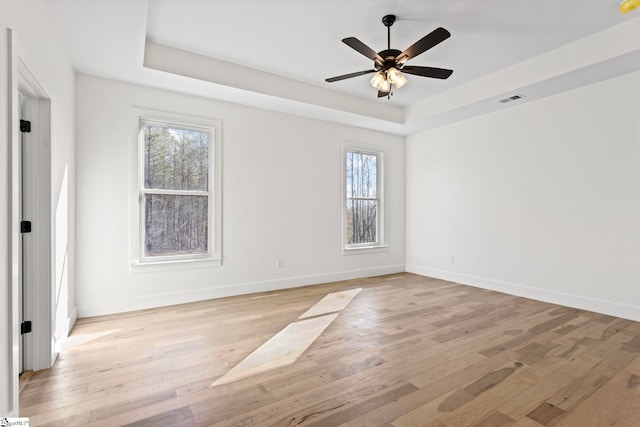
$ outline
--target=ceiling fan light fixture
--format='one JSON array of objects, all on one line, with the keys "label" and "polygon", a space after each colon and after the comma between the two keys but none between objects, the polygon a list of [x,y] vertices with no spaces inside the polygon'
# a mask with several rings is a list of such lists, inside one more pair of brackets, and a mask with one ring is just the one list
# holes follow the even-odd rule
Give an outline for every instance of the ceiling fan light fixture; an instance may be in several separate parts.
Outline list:
[{"label": "ceiling fan light fixture", "polygon": [[402,74],[400,74],[400,76],[398,80],[395,84],[396,88],[400,88],[404,86],[408,81],[406,77]]},{"label": "ceiling fan light fixture", "polygon": [[385,80],[384,78],[378,87],[377,85],[377,89],[381,92],[390,92],[391,87],[391,83],[385,78]]},{"label": "ceiling fan light fixture", "polygon": [[378,89],[384,80],[386,80],[386,77],[383,71],[378,71],[373,77],[370,82],[372,86]]},{"label": "ceiling fan light fixture", "polygon": [[407,82],[407,80],[405,76],[396,68],[392,67],[387,70],[387,80],[392,84],[396,86],[396,88],[400,88],[404,86]]},{"label": "ceiling fan light fixture", "polygon": [[401,74],[399,70],[395,67],[391,67],[386,71],[387,79],[391,82],[389,83],[395,84],[398,80]]}]

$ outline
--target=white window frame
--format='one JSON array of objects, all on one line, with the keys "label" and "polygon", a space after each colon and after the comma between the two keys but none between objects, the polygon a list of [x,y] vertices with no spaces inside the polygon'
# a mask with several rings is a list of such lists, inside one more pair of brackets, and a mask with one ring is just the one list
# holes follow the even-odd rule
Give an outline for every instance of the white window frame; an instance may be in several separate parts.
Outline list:
[{"label": "white window frame", "polygon": [[[361,144],[347,142],[343,144],[342,157],[342,210],[343,214],[342,229],[343,254],[350,254],[376,252],[386,250],[387,246],[385,238],[385,214],[384,191],[384,154],[383,150],[373,146],[368,146]],[[377,157],[376,164],[377,168],[376,175],[377,212],[376,219],[376,242],[356,244],[349,244],[347,232],[348,221],[347,202],[347,152],[352,152],[370,155],[374,155]]]},{"label": "white window frame", "polygon": [[[222,123],[218,120],[167,112],[135,108],[132,114],[132,121],[136,127],[132,153],[131,226],[131,260],[132,272],[141,268],[146,271],[152,269],[161,271],[184,268],[220,266],[222,262],[221,215],[221,167]],[[209,183],[207,191],[162,190],[144,189],[144,128],[149,125],[157,125],[208,132],[210,136],[209,159]],[[192,254],[165,256],[145,256],[144,250],[145,238],[145,194],[195,195],[200,194],[208,196],[208,250],[206,254]]]}]

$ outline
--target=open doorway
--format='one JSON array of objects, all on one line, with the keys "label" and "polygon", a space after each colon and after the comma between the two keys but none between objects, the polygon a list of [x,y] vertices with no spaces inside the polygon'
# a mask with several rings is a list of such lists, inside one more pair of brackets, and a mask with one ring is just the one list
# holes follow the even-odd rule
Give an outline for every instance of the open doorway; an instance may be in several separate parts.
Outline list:
[{"label": "open doorway", "polygon": [[55,358],[53,342],[53,308],[52,252],[51,175],[51,102],[45,91],[31,72],[30,61],[26,53],[10,31],[11,47],[10,82],[11,136],[11,308],[13,350],[10,362],[13,373],[12,413],[18,410],[18,376],[25,371],[35,371],[51,367]]},{"label": "open doorway", "polygon": [[52,339],[52,304],[53,284],[51,271],[52,241],[50,183],[51,179],[50,152],[50,100],[24,64],[20,64],[18,92],[20,116],[19,125],[20,183],[19,187],[20,233],[20,271],[21,281],[19,293],[22,304],[19,308],[23,317],[20,319],[22,348],[23,352],[21,356],[23,370],[39,370],[51,367],[53,350]]},{"label": "open doorway", "polygon": [[[20,145],[18,149],[20,157],[18,164],[20,169],[18,174],[20,179],[19,190],[19,216],[21,219],[21,235],[19,239],[19,291],[18,296],[19,300],[18,305],[19,321],[21,325],[21,335],[19,339],[19,373],[21,377],[25,370],[25,361],[26,357],[25,340],[25,323],[25,311],[24,307],[26,282],[29,268],[25,264],[25,250],[28,252],[25,247],[29,245],[29,240],[30,234],[24,233],[23,227],[27,224],[24,219],[28,217],[29,215],[25,206],[25,194],[28,190],[25,188],[27,171],[26,158],[27,133],[20,129],[19,144]],[[19,111],[21,124],[25,115],[25,96],[19,92]]]}]

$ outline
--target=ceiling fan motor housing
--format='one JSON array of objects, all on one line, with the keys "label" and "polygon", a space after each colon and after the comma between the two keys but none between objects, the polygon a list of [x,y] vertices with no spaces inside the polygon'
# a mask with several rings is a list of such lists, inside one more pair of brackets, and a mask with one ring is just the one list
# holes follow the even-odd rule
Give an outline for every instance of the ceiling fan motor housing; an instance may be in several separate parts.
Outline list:
[{"label": "ceiling fan motor housing", "polygon": [[400,50],[394,49],[386,49],[377,53],[384,59],[384,64],[379,64],[374,61],[375,66],[376,70],[387,69],[391,67],[397,67],[396,62],[396,57],[402,53]]}]

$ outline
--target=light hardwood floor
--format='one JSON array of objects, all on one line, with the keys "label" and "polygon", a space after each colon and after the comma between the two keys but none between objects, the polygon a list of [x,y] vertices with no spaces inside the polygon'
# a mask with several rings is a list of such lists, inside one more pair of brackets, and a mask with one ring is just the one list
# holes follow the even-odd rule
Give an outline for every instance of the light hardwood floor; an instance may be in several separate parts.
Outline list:
[{"label": "light hardwood floor", "polygon": [[[62,352],[53,369],[34,373],[24,385],[20,397],[21,416],[29,416],[32,426],[256,426],[428,426],[432,427],[545,426],[640,426],[640,323],[408,274],[399,274],[288,290],[214,300],[136,312],[78,320],[71,337],[112,331],[101,337]],[[212,383],[328,294],[355,288],[364,288],[294,364],[213,388]]]}]

